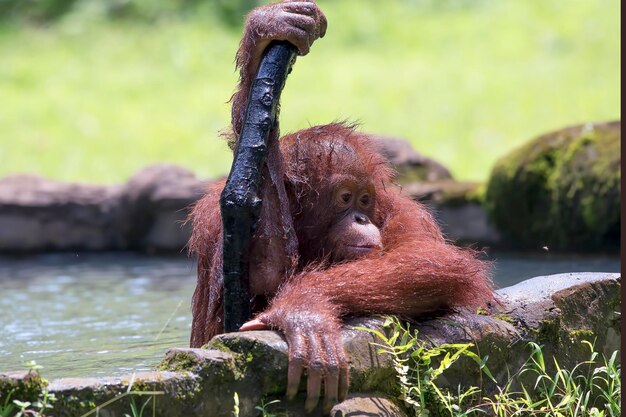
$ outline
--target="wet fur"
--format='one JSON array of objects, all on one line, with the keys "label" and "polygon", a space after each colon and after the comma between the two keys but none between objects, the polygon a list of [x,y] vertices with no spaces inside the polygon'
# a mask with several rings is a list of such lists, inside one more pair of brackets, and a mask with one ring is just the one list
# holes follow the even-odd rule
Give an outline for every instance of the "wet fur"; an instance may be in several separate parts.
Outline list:
[{"label": "wet fur", "polygon": [[[284,136],[280,142],[280,151],[284,157],[285,169],[284,180],[298,243],[298,262],[294,272],[283,277],[283,284],[276,297],[274,292],[266,294],[273,307],[281,303],[296,306],[317,298],[319,303],[332,306],[335,315],[385,313],[415,316],[443,308],[483,306],[493,298],[487,263],[477,258],[474,252],[447,243],[433,217],[423,205],[408,198],[392,182],[392,171],[383,157],[376,151],[369,137],[346,124],[335,123],[329,125],[317,126]],[[223,316],[221,272],[222,234],[218,199],[225,182],[221,181],[211,185],[206,196],[197,203],[192,212],[193,233],[189,245],[190,251],[198,256],[198,283],[193,299],[193,317],[191,345],[197,347],[207,343],[210,338],[223,331]],[[383,250],[354,261],[334,264],[319,250],[334,219],[328,212],[331,203],[328,199],[334,186],[333,177],[343,174],[370,178],[375,187],[376,208],[372,223],[381,230]]]}]

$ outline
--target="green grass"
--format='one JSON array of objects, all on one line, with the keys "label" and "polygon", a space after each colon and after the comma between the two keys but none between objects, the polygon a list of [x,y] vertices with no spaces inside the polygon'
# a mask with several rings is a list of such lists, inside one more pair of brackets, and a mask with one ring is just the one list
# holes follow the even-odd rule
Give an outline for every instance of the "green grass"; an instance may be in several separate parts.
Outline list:
[{"label": "green grass", "polygon": [[[367,328],[358,328],[377,336],[381,343],[372,343],[378,347],[378,352],[390,355],[397,375],[399,398],[413,415],[420,417],[475,417],[487,415],[501,417],[521,416],[530,417],[621,417],[621,364],[616,350],[608,357],[595,351],[594,345],[585,339],[581,342],[589,351],[589,358],[568,369],[560,367],[557,357],[544,356],[543,347],[533,342],[528,342],[530,353],[526,362],[505,381],[496,381],[488,367],[488,355],[482,358],[478,356],[472,343],[458,344],[446,344],[430,347],[419,338],[418,331],[394,317],[388,317],[383,325],[385,332]],[[456,389],[445,388],[445,374],[454,363],[464,357],[474,361],[486,378],[495,383],[495,393],[487,397],[481,387],[458,385]]]},{"label": "green grass", "polygon": [[[364,131],[407,137],[419,151],[448,165],[457,178],[485,180],[495,160],[534,135],[570,124],[619,118],[620,110],[620,1],[542,1],[528,2],[515,0],[452,2],[349,0],[319,1],[329,20],[328,35],[317,43],[309,56],[299,59],[284,91],[281,119],[283,132],[344,118],[360,121]],[[217,133],[229,125],[229,99],[237,79],[232,63],[240,33],[206,15],[148,23],[104,20],[84,10],[45,28],[4,23],[0,34],[0,176],[18,172],[29,172],[61,179],[107,183],[123,181],[139,168],[154,162],[174,162],[188,167],[202,177],[214,177],[228,172],[231,154]]]}]

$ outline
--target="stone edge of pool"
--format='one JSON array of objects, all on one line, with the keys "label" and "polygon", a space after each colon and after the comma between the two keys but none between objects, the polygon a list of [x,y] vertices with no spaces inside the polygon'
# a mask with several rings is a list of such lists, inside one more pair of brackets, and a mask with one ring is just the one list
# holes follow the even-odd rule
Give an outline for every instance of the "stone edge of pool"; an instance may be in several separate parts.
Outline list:
[{"label": "stone edge of pool", "polygon": [[[171,348],[156,371],[109,378],[64,378],[51,381],[46,389],[57,397],[51,414],[58,417],[77,417],[96,410],[103,417],[122,416],[130,411],[130,399],[145,392],[160,392],[153,398],[156,416],[231,416],[234,405],[234,393],[238,394],[240,416],[254,415],[255,409],[266,398],[281,398],[286,388],[287,362],[287,344],[277,332],[260,331],[219,335],[205,349]],[[589,357],[589,349],[581,341],[595,342],[595,349],[608,355],[620,347],[621,275],[616,273],[589,273],[560,274],[533,278],[498,291],[501,303],[488,312],[459,312],[415,324],[422,338],[436,344],[474,342],[481,357],[489,354],[488,366],[498,381],[504,380],[509,369],[518,369],[529,355],[528,340],[543,344],[545,357],[554,356],[565,369]],[[390,357],[377,351],[375,335],[355,328],[361,326],[379,330],[383,322],[377,318],[350,319],[344,329],[344,345],[351,358],[351,393],[349,399],[335,407],[333,415],[347,415],[352,412],[379,412],[383,410],[391,415],[402,415],[391,399],[397,378]],[[0,400],[13,390],[14,399],[33,400],[42,387],[41,380],[34,374],[26,372],[0,372]],[[455,387],[461,382],[466,385],[481,385],[488,392],[496,387],[487,380],[482,379],[478,368],[467,362],[460,361],[446,371],[444,384]],[[294,415],[303,414],[304,397],[284,405]],[[104,403],[121,396],[125,397],[104,407]],[[127,394],[130,385],[134,395]]]},{"label": "stone edge of pool", "polygon": [[[37,253],[55,251],[106,251],[129,250],[151,253],[177,253],[184,251],[191,232],[190,225],[185,223],[190,208],[204,193],[211,181],[198,179],[193,172],[179,166],[168,164],[155,164],[139,171],[123,185],[99,185],[65,182],[32,175],[17,175],[0,178],[0,253],[9,254]],[[494,246],[502,240],[489,220],[485,209],[472,196],[480,184],[436,177],[436,180],[401,184],[406,193],[416,200],[422,201],[433,208],[447,236],[459,242],[468,242]],[[419,168],[419,163],[410,159],[394,165],[401,173],[399,181],[407,177],[407,170]]]}]

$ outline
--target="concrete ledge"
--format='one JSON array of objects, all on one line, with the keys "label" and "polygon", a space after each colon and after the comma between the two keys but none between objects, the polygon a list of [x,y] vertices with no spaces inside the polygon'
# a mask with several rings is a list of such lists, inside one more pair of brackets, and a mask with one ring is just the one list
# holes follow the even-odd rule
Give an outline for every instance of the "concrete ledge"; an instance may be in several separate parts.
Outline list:
[{"label": "concrete ledge", "polygon": [[[28,253],[50,251],[99,251],[136,250],[146,252],[183,252],[190,234],[190,226],[184,225],[190,206],[202,196],[209,182],[196,178],[191,171],[175,165],[157,164],[138,171],[126,184],[105,186],[62,182],[30,175],[16,175],[0,179],[0,253]],[[499,239],[480,204],[468,197],[478,184],[454,181],[446,168],[439,163],[416,152],[406,140],[373,135],[374,144],[398,172],[397,181],[407,190],[410,197],[431,204],[447,235],[455,240],[491,245],[497,244]]]},{"label": "concrete ledge", "polygon": [[[174,165],[155,165],[140,171],[125,184],[108,186],[68,183],[32,176],[21,175],[0,179],[0,253],[29,253],[51,251],[99,251],[136,250],[150,253],[161,252],[183,252],[192,230],[185,223],[190,207],[202,196],[210,181],[200,181],[190,171]],[[490,223],[482,206],[466,196],[476,185],[448,180],[408,184],[404,188],[408,197],[430,204],[447,237],[463,243],[468,242],[494,246],[500,245],[500,236]]]},{"label": "concrete ledge", "polygon": [[104,186],[68,183],[27,175],[0,178],[0,253],[23,253],[49,251],[90,250],[105,250],[180,251],[184,249],[190,232],[189,227],[183,227],[188,207],[202,195],[207,182],[198,180],[191,171],[175,166],[162,164],[149,167],[139,172],[124,185]]},{"label": "concrete ledge", "polygon": [[[290,404],[284,401],[283,394],[286,388],[287,360],[287,344],[279,333],[268,331],[222,334],[212,340],[206,349],[174,348],[169,351],[157,371],[118,378],[97,378],[59,379],[50,383],[47,389],[58,397],[53,415],[60,417],[79,416],[118,396],[126,396],[97,412],[104,417],[121,417],[130,410],[131,396],[125,394],[131,385],[132,392],[161,391],[154,401],[156,416],[190,416],[231,417],[234,404],[234,393],[239,395],[240,416],[254,416],[263,398],[281,398],[281,407],[295,415],[303,415],[304,392]],[[620,349],[620,274],[573,273],[538,277],[499,291],[502,303],[490,312],[478,314],[466,311],[422,321],[416,324],[421,339],[434,344],[468,342],[474,343],[480,356],[490,355],[488,365],[497,380],[503,381],[509,370],[518,368],[529,355],[527,342],[532,340],[544,345],[544,355],[557,357],[560,365],[566,368],[587,358],[589,353],[581,344],[582,340],[595,341],[596,350],[608,353]],[[346,416],[359,410],[377,415],[402,415],[390,398],[395,398],[397,378],[389,356],[381,353],[370,343],[377,342],[373,334],[354,328],[358,326],[381,329],[381,319],[355,318],[347,322],[343,334],[345,346],[351,361],[351,398],[333,408],[333,416]],[[6,373],[0,375],[0,398],[19,386],[20,400],[29,400],[45,387],[45,383],[34,381],[31,373]],[[446,371],[441,385],[455,387],[460,383],[466,385],[479,385],[482,376],[474,363],[459,361]],[[482,381],[487,392],[495,386]]]}]

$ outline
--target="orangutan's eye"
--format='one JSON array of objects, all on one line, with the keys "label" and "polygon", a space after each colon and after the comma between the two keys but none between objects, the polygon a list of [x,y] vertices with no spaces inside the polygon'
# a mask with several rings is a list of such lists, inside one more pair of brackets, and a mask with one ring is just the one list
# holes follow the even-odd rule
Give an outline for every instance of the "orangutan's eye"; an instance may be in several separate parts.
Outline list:
[{"label": "orangutan's eye", "polygon": [[360,198],[360,203],[365,207],[369,206],[371,200],[369,194],[363,194]]},{"label": "orangutan's eye", "polygon": [[340,207],[346,207],[350,205],[352,201],[353,197],[352,193],[345,189],[339,191],[337,201]]}]

